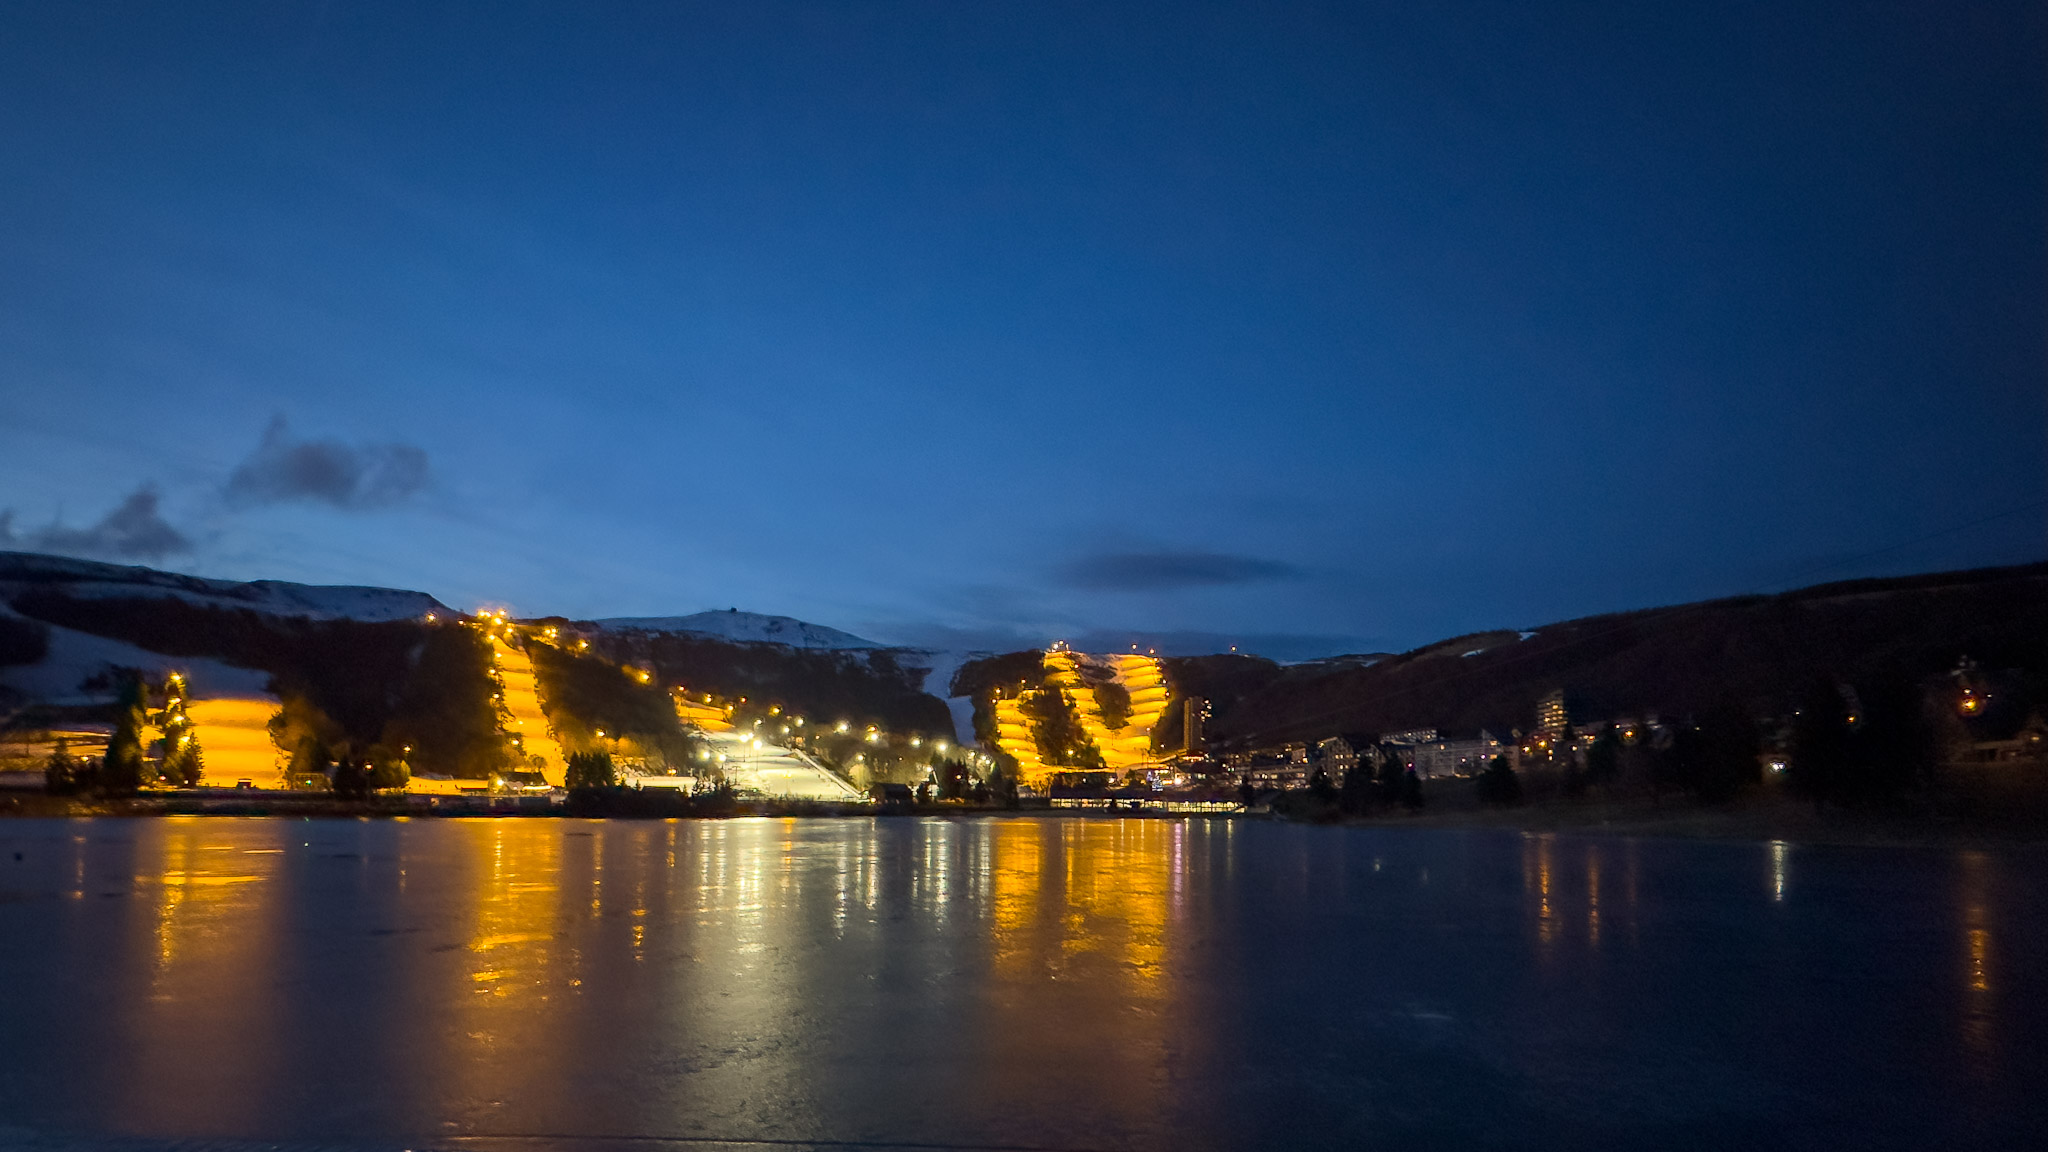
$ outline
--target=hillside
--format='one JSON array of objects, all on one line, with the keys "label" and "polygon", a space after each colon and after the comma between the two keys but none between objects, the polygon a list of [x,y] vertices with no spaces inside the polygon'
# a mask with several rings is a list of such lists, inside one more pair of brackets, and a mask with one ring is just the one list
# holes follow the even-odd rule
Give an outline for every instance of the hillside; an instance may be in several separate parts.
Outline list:
[{"label": "hillside", "polygon": [[[1970,657],[2001,685],[2000,724],[2048,701],[2048,564],[1832,584],[1769,596],[1739,597],[1460,636],[1397,655],[1348,656],[1290,666],[1243,654],[1160,659],[1169,698],[1144,717],[1157,753],[1178,748],[1185,697],[1209,701],[1208,738],[1220,748],[1257,747],[1336,734],[1434,728],[1452,734],[1533,728],[1538,700],[1560,689],[1578,721],[1653,714],[1679,719],[1731,701],[1757,715],[1784,715],[1818,678],[1860,689],[1926,683]],[[503,761],[487,647],[448,607],[423,592],[220,580],[29,554],[0,552],[0,720],[59,708],[83,718],[110,699],[109,670],[184,671],[198,695],[307,702],[337,741],[416,745],[419,770],[473,776]],[[675,686],[815,718],[932,739],[993,738],[997,690],[1011,699],[1051,683],[1045,653],[973,654],[882,647],[847,633],[787,618],[731,611],[581,622],[554,617],[524,623],[556,629],[605,666],[588,668],[540,653],[535,668],[567,732],[628,732],[673,757],[686,750],[660,703]],[[1075,716],[1040,716],[1033,723],[1120,726],[1128,695],[1089,680]],[[1142,754],[1135,730],[1116,737],[1123,756]],[[1094,665],[1085,659],[1068,671],[1085,679]]]},{"label": "hillside", "polygon": [[[1584,618],[1523,630],[1497,630],[1446,639],[1406,653],[1345,656],[1289,666],[1240,653],[1161,659],[1173,697],[1152,732],[1157,753],[1178,749],[1185,698],[1209,701],[1209,743],[1222,749],[1262,747],[1338,734],[1371,734],[1430,728],[1454,734],[1534,728],[1538,700],[1561,689],[1571,715],[1582,722],[1651,714],[1680,719],[1732,701],[1756,716],[1788,714],[1816,678],[1862,688],[1918,684],[1948,672],[1965,656],[2012,689],[1997,719],[2016,724],[2030,708],[2048,706],[2048,564],[1824,585],[1772,596],[1750,596]],[[1050,684],[1043,652],[1030,650],[971,659],[955,675],[952,692],[974,699],[974,729],[985,741],[995,737],[994,698]]]},{"label": "hillside", "polygon": [[2048,563],[2026,566],[1830,584],[1769,596],[1749,596],[1572,620],[1528,630],[1474,633],[1366,664],[1348,658],[1282,667],[1220,657],[1166,661],[1176,683],[1213,699],[1210,735],[1227,746],[1259,746],[1344,732],[1385,732],[1432,727],[1453,733],[1534,727],[1537,700],[1560,689],[1573,716],[1587,720],[1651,713],[1680,718],[1732,700],[1756,715],[1788,715],[1800,693],[1819,676],[1852,686],[1918,683],[1952,670],[1963,657],[2014,677],[2037,707],[2048,668]]},{"label": "hillside", "polygon": [[34,553],[0,552],[0,599],[10,600],[29,591],[54,592],[73,599],[170,599],[197,606],[227,609],[246,609],[266,615],[312,619],[375,622],[423,618],[427,614],[453,615],[452,610],[424,592],[357,586],[317,586],[267,580],[240,582],[195,577],[136,566],[125,566]]},{"label": "hillside", "polygon": [[[552,625],[588,641],[591,650],[614,662],[648,668],[658,683],[726,697],[775,702],[793,712],[824,720],[878,725],[887,730],[956,738],[952,715],[943,699],[925,692],[932,655],[919,650],[858,647],[795,646],[777,641],[749,641],[728,639],[698,631],[621,627],[615,622],[576,623],[557,617],[530,623]],[[803,625],[819,632],[834,631]]]},{"label": "hillside", "polygon": [[876,649],[884,646],[843,631],[783,616],[765,615],[729,609],[725,611],[708,611],[680,617],[610,618],[590,622],[605,631],[691,634],[742,643],[770,643],[801,649]]},{"label": "hillside", "polygon": [[[449,607],[424,593],[378,588],[308,586],[276,581],[236,582],[35,554],[0,553],[0,727],[103,720],[119,671],[131,669],[159,681],[172,670],[183,673],[197,696],[294,705],[331,742],[359,748],[412,746],[416,770],[460,776],[487,775],[508,763],[487,644]],[[587,661],[558,654],[546,645],[528,645],[551,722],[578,748],[599,728],[632,740],[655,759],[673,763],[690,753],[666,694],[668,686],[786,705],[793,712],[914,736],[955,740],[954,717],[944,699],[924,692],[929,680],[940,693],[959,660],[950,654],[885,648],[849,633],[784,617],[730,611],[580,623],[543,619],[586,643]],[[625,664],[651,674],[651,685],[622,674]]]},{"label": "hillside", "polygon": [[27,725],[58,718],[91,721],[112,699],[115,670],[132,669],[156,680],[172,670],[183,672],[197,697],[260,700],[289,706],[297,724],[339,748],[413,748],[412,763],[417,771],[484,776],[505,764],[505,746],[498,734],[486,648],[444,604],[422,593],[378,588],[310,586],[271,581],[242,583],[30,554],[0,552],[0,596],[12,635],[34,630],[41,652],[0,670],[0,721]]}]

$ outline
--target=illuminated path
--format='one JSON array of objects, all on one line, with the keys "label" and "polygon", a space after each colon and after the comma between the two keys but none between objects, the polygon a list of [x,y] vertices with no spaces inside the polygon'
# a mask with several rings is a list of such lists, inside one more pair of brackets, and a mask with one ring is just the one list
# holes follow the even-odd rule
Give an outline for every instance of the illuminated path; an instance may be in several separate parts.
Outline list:
[{"label": "illuminated path", "polygon": [[735,787],[774,797],[844,802],[862,802],[867,799],[860,791],[801,752],[767,744],[757,748],[737,734],[721,733],[706,737],[713,750],[725,756],[724,770]]},{"label": "illuminated path", "polygon": [[523,650],[509,646],[494,629],[489,635],[492,657],[503,691],[502,706],[509,715],[509,731],[520,738],[520,745],[529,756],[539,756],[543,762],[540,771],[548,784],[559,787],[565,784],[566,759],[562,748],[552,735],[538,697],[534,672],[530,658]]}]

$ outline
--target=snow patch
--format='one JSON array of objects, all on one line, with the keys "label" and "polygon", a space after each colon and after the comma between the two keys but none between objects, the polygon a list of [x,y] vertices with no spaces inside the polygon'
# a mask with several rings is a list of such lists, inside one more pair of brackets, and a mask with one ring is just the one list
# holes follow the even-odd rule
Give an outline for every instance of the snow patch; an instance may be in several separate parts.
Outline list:
[{"label": "snow patch", "polygon": [[879,649],[885,646],[843,631],[787,617],[732,611],[709,611],[681,617],[643,617],[599,619],[592,623],[606,630],[697,634],[743,643],[770,643],[805,649],[846,650]]},{"label": "snow patch", "polygon": [[955,696],[952,692],[952,683],[959,670],[968,662],[991,655],[986,652],[950,650],[905,649],[897,650],[904,666],[914,668],[921,664],[926,666],[921,691],[945,702],[953,723],[953,739],[955,743],[973,743],[973,702],[972,696]]},{"label": "snow patch", "polygon": [[87,690],[84,683],[115,668],[133,668],[158,681],[172,671],[183,673],[194,698],[266,696],[270,677],[267,672],[234,666],[208,659],[164,656],[127,643],[55,626],[48,626],[48,654],[36,664],[0,668],[0,683],[39,703],[64,706],[97,704],[112,698],[112,689]]}]

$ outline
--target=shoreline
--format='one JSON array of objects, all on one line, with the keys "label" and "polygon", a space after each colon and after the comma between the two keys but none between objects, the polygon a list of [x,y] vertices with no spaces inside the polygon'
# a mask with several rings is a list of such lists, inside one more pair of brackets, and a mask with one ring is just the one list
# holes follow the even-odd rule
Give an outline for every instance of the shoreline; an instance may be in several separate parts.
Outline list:
[{"label": "shoreline", "polygon": [[551,818],[624,820],[765,818],[786,819],[902,818],[1223,819],[1281,823],[1315,827],[1433,831],[1508,831],[1532,834],[1788,843],[1815,846],[1893,848],[2048,848],[2048,822],[2021,819],[1989,820],[1831,809],[1817,812],[1807,803],[1763,798],[1721,807],[1633,800],[1556,802],[1501,809],[1422,810],[1313,820],[1268,812],[1179,813],[1028,806],[1014,809],[938,804],[896,809],[864,808],[800,802],[741,802],[721,811],[593,811],[573,805],[518,805],[509,801],[428,807],[397,798],[345,801],[321,794],[277,794],[224,798],[163,794],[111,799],[81,799],[21,791],[0,795],[0,818],[119,819],[229,817],[287,819],[354,819]]}]

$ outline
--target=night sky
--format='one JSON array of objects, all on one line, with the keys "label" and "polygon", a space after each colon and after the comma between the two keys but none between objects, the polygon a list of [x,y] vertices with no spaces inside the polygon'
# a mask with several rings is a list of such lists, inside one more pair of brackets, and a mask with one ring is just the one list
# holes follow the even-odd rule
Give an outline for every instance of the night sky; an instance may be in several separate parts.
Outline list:
[{"label": "night sky", "polygon": [[1157,640],[1180,651],[1237,643],[1283,657],[1408,647],[1460,632],[1857,576],[2029,561],[2044,556],[2048,19],[2039,3],[1431,4],[179,4],[8,3],[0,9],[0,485],[6,543],[221,576],[393,585],[530,614],[659,615],[728,607],[799,616],[887,641],[980,647]]}]

